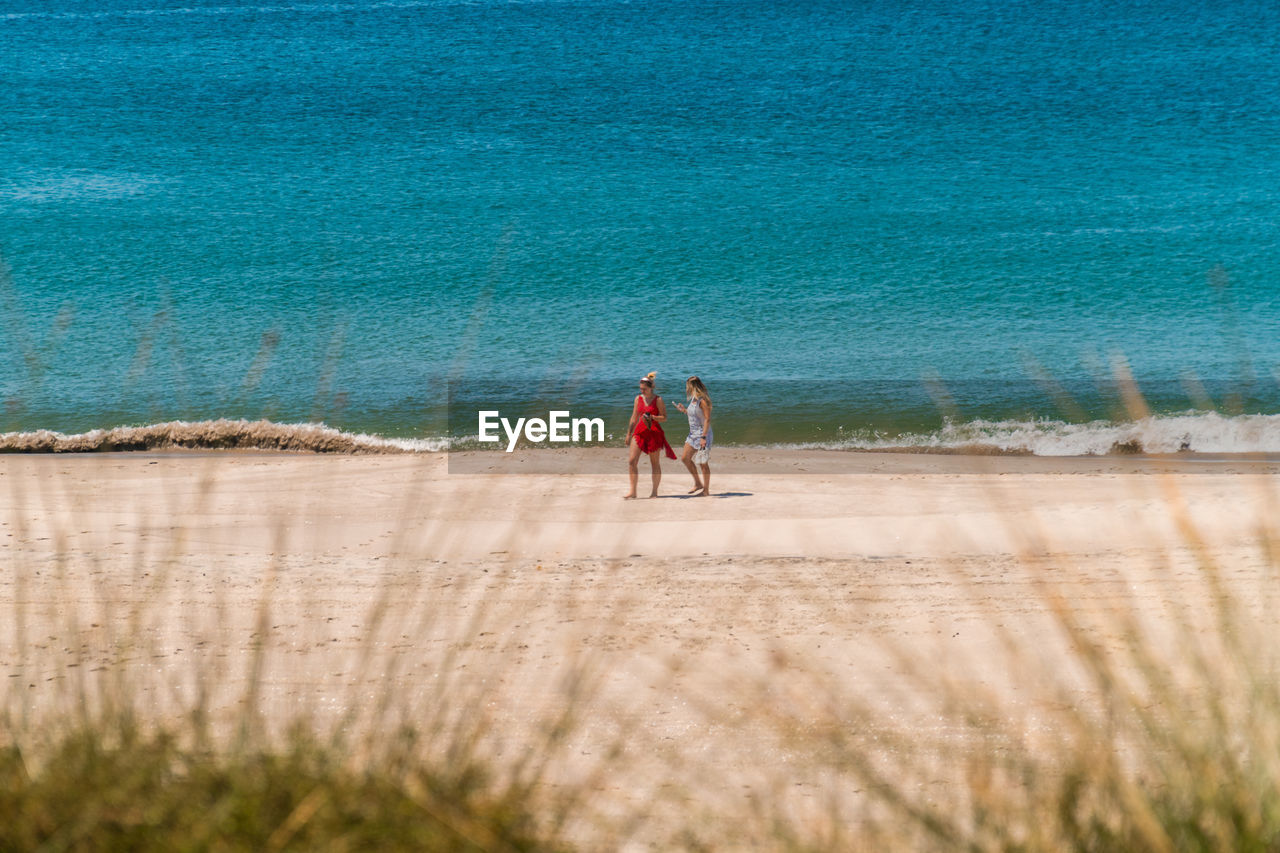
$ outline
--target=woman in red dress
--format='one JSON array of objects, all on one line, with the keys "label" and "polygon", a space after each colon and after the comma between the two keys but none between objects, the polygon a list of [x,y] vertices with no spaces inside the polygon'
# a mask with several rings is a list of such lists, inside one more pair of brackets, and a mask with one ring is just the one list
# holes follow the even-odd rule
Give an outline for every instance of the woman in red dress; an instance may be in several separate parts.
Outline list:
[{"label": "woman in red dress", "polygon": [[623,499],[636,499],[638,476],[638,461],[641,454],[647,454],[651,463],[652,485],[651,498],[658,496],[658,488],[661,478],[659,454],[663,450],[670,459],[677,459],[660,424],[666,420],[666,409],[661,397],[654,393],[655,372],[649,372],[639,383],[640,394],[636,397],[627,432],[627,443],[629,447],[629,464],[630,491]]}]

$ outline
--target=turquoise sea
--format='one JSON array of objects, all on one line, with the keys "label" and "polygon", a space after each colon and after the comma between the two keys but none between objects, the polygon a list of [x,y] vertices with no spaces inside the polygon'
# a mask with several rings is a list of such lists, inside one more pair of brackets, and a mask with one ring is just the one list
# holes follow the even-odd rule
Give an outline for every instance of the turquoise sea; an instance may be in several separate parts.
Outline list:
[{"label": "turquoise sea", "polygon": [[[446,403],[517,397],[528,407],[627,410],[638,376],[652,369],[670,399],[690,372],[703,376],[717,401],[720,442],[989,447],[1047,453],[1105,452],[1120,445],[1151,450],[1280,451],[1280,4],[1258,0],[1109,0],[689,2],[586,0],[319,2],[203,0],[0,0],[0,431],[8,435],[227,418],[309,423],[435,448],[450,429]],[[1112,375],[1123,356],[1158,417],[1124,426]]]}]

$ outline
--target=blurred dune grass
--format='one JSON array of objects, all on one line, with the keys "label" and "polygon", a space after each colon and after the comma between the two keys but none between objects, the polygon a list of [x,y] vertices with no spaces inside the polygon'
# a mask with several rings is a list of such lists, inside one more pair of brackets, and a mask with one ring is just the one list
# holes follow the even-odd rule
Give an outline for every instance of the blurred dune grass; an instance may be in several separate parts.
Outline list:
[{"label": "blurred dune grass", "polygon": [[[750,656],[708,669],[693,657],[664,664],[700,672],[682,688],[714,737],[660,749],[622,713],[589,760],[580,755],[601,739],[597,689],[605,662],[589,643],[574,645],[554,667],[530,670],[496,656],[468,657],[520,619],[523,599],[493,594],[520,582],[504,556],[487,563],[485,581],[418,557],[395,559],[366,582],[354,640],[291,662],[291,650],[337,642],[323,614],[331,575],[307,572],[306,538],[281,527],[276,561],[254,578],[255,611],[238,611],[180,557],[177,540],[162,553],[140,540],[131,580],[63,542],[9,551],[13,598],[0,642],[4,678],[0,741],[0,849],[441,849],[517,850],[642,848],[836,850],[1275,850],[1280,843],[1280,696],[1275,635],[1275,529],[1259,529],[1260,576],[1235,574],[1184,509],[1173,477],[1159,483],[1183,541],[1159,566],[1137,567],[1107,596],[1090,596],[1078,558],[1046,550],[1041,530],[1018,528],[1023,548],[1012,568],[1036,591],[1023,625],[992,614],[983,658],[960,661],[929,646],[884,641],[896,679],[869,692],[804,648],[775,644],[764,663]],[[603,619],[626,621],[629,604],[597,591],[554,603],[598,635]],[[737,780],[718,775],[724,749],[766,783],[746,800],[723,795]],[[812,607],[815,619],[839,618],[840,603],[801,579],[794,586],[797,606]],[[954,594],[982,605],[973,562],[952,567]],[[535,723],[513,731],[497,708],[514,697],[537,710]],[[217,457],[189,459],[206,480],[195,501],[216,487]],[[752,766],[750,755],[777,755],[776,744],[787,761]],[[607,791],[619,780],[633,785],[634,798]],[[62,521],[69,528],[86,523],[79,506]],[[447,577],[453,585],[446,604],[437,591]]]},{"label": "blurred dune grass", "polygon": [[[305,518],[278,518],[271,561],[191,567],[186,530],[165,528],[165,519],[137,519],[129,566],[101,556],[73,531],[94,532],[94,508],[61,495],[56,477],[38,481],[40,494],[13,493],[5,528],[14,531],[6,561],[11,598],[0,634],[0,663],[6,671],[0,717],[0,850],[265,849],[562,850],[561,827],[579,793],[543,790],[542,777],[563,746],[591,676],[587,661],[570,661],[556,670],[558,701],[536,720],[534,743],[499,766],[492,756],[491,690],[483,677],[472,682],[457,661],[471,643],[511,621],[459,578],[466,611],[443,620],[430,591],[439,574],[428,561],[394,557],[409,550],[393,541],[383,568],[370,567],[357,623],[341,627],[359,639],[327,650],[339,637],[329,575],[312,576]],[[199,485],[190,496],[173,495],[174,513],[201,517],[217,484],[219,459],[208,456],[187,459]],[[54,536],[36,536],[27,517],[55,507]],[[225,590],[226,577],[237,578],[257,604],[249,611]],[[424,671],[412,696],[399,689],[409,669]],[[298,682],[318,689],[300,701],[289,694]],[[422,496],[413,488],[402,497],[409,508]],[[294,663],[297,650],[322,649]]]}]

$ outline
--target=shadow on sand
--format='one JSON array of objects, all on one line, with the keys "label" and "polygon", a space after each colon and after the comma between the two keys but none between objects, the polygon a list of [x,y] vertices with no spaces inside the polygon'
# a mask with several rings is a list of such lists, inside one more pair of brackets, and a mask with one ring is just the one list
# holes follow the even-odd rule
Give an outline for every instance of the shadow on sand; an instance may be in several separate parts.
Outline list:
[{"label": "shadow on sand", "polygon": [[[727,498],[746,497],[753,496],[753,493],[745,492],[722,492],[720,493],[713,493],[707,497],[716,498]],[[691,499],[701,497],[693,494],[685,494],[673,495],[669,494],[667,495],[659,495],[659,499]]]}]

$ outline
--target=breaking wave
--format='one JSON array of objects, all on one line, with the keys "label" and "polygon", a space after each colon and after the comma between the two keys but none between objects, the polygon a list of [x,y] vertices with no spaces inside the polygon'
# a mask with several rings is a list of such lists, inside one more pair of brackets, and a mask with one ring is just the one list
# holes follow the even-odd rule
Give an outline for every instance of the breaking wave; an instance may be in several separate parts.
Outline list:
[{"label": "breaking wave", "polygon": [[[914,434],[852,434],[835,441],[774,444],[779,448],[970,454],[1017,454],[1043,456],[1082,456],[1190,453],[1215,454],[1280,454],[1280,415],[1224,415],[1214,412],[1186,412],[1127,422],[1101,421],[1070,423],[1058,420],[976,420],[946,424],[936,431]],[[321,424],[220,419],[201,421],[174,421],[141,426],[124,426],[69,435],[47,430],[0,433],[0,453],[80,453],[164,450],[247,450],[347,454],[431,453],[456,449],[476,449],[472,436],[452,441],[445,437],[403,439],[343,431]]]},{"label": "breaking wave", "polygon": [[1024,454],[1042,456],[1071,456],[1186,453],[1229,454],[1280,453],[1280,415],[1257,414],[1228,416],[1213,412],[1188,412],[1179,414],[1154,416],[1131,422],[1097,421],[1074,424],[1057,420],[978,420],[947,424],[935,432],[925,434],[858,438],[822,445],[830,449],[993,454]]},{"label": "breaking wave", "polygon": [[448,449],[448,439],[392,439],[366,434],[349,433],[320,424],[282,424],[264,420],[254,421],[220,419],[194,422],[176,421],[140,426],[124,426],[70,435],[46,430],[0,434],[0,452],[19,453],[107,452],[161,450],[255,450],[350,454],[382,454],[432,452]]}]

